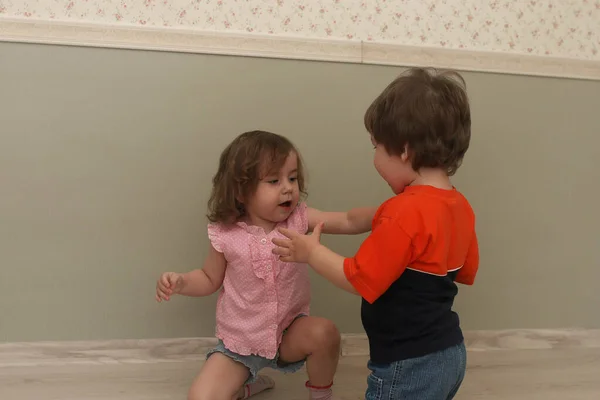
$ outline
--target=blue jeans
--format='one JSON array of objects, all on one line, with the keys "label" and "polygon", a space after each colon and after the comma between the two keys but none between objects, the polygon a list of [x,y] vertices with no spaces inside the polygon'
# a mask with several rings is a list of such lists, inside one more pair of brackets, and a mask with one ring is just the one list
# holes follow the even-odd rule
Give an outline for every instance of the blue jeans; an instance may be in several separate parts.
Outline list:
[{"label": "blue jeans", "polygon": [[404,360],[385,365],[379,365],[369,362],[368,367],[372,372],[368,377],[368,386],[365,400],[451,400],[456,395],[464,378],[466,369],[466,350],[464,342],[457,346],[421,357]]}]

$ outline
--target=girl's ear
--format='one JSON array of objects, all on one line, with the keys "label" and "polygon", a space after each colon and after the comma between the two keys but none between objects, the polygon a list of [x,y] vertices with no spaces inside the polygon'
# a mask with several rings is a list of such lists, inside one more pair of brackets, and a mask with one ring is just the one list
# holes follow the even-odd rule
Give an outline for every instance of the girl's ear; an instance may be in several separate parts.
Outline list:
[{"label": "girl's ear", "polygon": [[238,213],[238,217],[243,215],[245,213],[245,209],[244,204],[238,201],[236,201],[236,209]]},{"label": "girl's ear", "polygon": [[239,214],[243,214],[245,209],[244,202],[244,197],[242,194],[238,194],[235,196],[236,204],[236,209],[241,213]]},{"label": "girl's ear", "polygon": [[237,195],[239,196],[236,196],[236,201],[241,205],[243,205],[244,201],[243,203],[243,199],[241,195]]},{"label": "girl's ear", "polygon": [[241,189],[239,188],[235,188],[237,189],[233,189],[233,194],[237,204],[236,205],[238,208],[243,206],[244,202],[244,197]]},{"label": "girl's ear", "polygon": [[245,207],[243,201],[242,202],[243,198],[241,196],[237,196],[236,199],[236,208],[240,214],[240,215],[244,213]]}]

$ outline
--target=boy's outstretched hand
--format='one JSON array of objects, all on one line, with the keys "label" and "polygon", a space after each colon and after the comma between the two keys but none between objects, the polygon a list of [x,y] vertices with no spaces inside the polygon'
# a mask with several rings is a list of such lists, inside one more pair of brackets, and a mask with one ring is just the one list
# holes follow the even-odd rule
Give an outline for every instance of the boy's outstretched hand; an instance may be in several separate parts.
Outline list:
[{"label": "boy's outstretched hand", "polygon": [[306,235],[290,230],[281,227],[278,231],[289,239],[274,238],[272,241],[277,247],[273,248],[273,253],[279,256],[280,260],[285,262],[308,263],[310,255],[314,249],[320,246],[320,237],[324,223],[322,222],[315,226],[311,235]]},{"label": "boy's outstretched hand", "polygon": [[277,247],[273,248],[273,253],[279,256],[280,260],[286,262],[307,263],[319,274],[340,288],[354,294],[358,294],[357,292],[347,279],[344,272],[344,257],[334,252],[319,243],[324,223],[322,222],[315,226],[312,235],[306,235],[286,229],[282,228],[278,231],[288,239],[278,238],[271,240]]}]

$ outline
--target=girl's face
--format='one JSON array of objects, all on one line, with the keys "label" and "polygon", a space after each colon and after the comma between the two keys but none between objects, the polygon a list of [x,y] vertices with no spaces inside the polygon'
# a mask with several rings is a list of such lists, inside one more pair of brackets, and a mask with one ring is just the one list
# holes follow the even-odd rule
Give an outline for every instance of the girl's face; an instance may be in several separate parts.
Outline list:
[{"label": "girl's face", "polygon": [[297,178],[298,176],[298,160],[296,152],[291,152],[288,156],[284,164],[279,171],[267,175],[261,178],[254,194],[244,203],[250,223],[262,227],[266,232],[270,232],[274,228],[276,224],[287,219],[298,204],[300,191]]}]

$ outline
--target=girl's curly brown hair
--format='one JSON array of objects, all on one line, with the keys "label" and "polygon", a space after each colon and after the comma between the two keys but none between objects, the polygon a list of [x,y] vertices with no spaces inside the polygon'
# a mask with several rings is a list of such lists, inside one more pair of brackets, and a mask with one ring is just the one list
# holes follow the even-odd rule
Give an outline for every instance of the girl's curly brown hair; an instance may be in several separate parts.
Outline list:
[{"label": "girl's curly brown hair", "polygon": [[213,179],[213,188],[208,203],[208,212],[207,217],[209,221],[228,224],[236,222],[239,218],[245,215],[243,202],[254,194],[260,180],[265,176],[278,171],[282,167],[290,153],[294,152],[298,159],[298,171],[297,180],[302,197],[306,195],[303,164],[299,153],[291,141],[280,135],[264,131],[256,130],[241,134],[230,143],[221,154],[218,170]]}]

